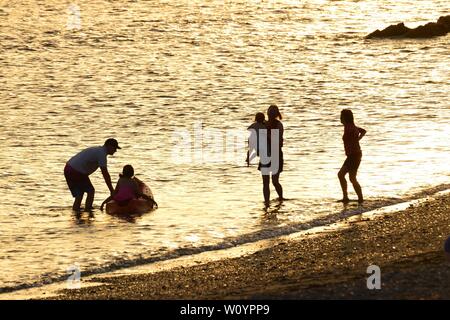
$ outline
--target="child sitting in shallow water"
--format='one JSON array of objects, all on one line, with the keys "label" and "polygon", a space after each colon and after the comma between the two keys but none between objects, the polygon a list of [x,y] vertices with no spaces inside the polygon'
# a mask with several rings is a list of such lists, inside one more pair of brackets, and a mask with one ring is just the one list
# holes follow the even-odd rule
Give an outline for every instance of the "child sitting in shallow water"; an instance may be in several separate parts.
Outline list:
[{"label": "child sitting in shallow water", "polygon": [[157,204],[152,197],[149,196],[142,193],[139,188],[139,183],[143,183],[134,176],[134,168],[130,165],[125,165],[123,168],[123,172],[119,175],[120,177],[116,185],[116,187],[112,195],[107,198],[101,205],[100,209],[103,210],[105,204],[112,200],[116,201],[119,205],[123,206],[127,205],[130,200],[135,199],[142,198],[153,203],[153,205],[157,207]]}]

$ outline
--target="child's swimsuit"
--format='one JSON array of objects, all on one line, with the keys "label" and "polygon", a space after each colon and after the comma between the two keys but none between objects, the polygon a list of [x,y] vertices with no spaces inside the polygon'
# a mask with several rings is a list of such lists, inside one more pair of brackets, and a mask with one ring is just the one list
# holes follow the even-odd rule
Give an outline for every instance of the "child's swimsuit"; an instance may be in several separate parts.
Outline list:
[{"label": "child's swimsuit", "polygon": [[343,137],[345,152],[347,157],[343,165],[346,166],[349,170],[353,171],[358,170],[361,161],[362,155],[361,148],[359,142],[359,136],[362,130],[353,124],[347,124],[344,128],[344,133]]},{"label": "child's swimsuit", "polygon": [[132,187],[128,185],[121,187],[117,193],[113,198],[120,206],[124,206],[128,204],[129,201],[136,198],[134,191]]}]

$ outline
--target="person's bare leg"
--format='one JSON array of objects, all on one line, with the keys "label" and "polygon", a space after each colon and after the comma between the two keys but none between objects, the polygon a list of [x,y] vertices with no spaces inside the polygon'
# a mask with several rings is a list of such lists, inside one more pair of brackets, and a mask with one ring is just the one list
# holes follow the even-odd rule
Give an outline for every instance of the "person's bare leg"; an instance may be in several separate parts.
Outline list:
[{"label": "person's bare leg", "polygon": [[80,208],[83,197],[83,193],[82,195],[75,197],[75,198],[72,208],[75,211],[80,211]]},{"label": "person's bare leg", "polygon": [[358,202],[361,203],[364,201],[361,187],[356,177],[357,175],[357,171],[353,171],[353,170],[349,172],[349,178],[357,195],[358,195]]},{"label": "person's bare leg", "polygon": [[263,189],[264,201],[266,206],[269,206],[270,202],[270,176],[268,175],[262,175],[263,183]]},{"label": "person's bare leg", "polygon": [[278,173],[279,174],[272,175],[272,183],[274,186],[279,197],[279,200],[283,200],[283,190],[281,184],[279,182],[279,178],[280,174]]},{"label": "person's bare leg", "polygon": [[95,190],[92,191],[87,193],[86,203],[85,206],[85,210],[88,211],[92,210],[93,208],[93,203],[95,194]]},{"label": "person's bare leg", "polygon": [[345,202],[349,202],[348,194],[347,189],[347,182],[345,178],[346,173],[347,175],[348,170],[346,166],[343,166],[338,173],[338,176],[343,194],[343,197],[342,202],[347,203]]}]

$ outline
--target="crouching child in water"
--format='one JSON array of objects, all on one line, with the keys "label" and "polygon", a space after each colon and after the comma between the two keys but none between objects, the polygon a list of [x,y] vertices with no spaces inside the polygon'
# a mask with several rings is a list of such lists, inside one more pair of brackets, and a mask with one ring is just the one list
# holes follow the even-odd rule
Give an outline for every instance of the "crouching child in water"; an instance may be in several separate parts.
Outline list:
[{"label": "crouching child in water", "polygon": [[105,204],[112,200],[116,201],[120,206],[126,206],[131,200],[135,199],[142,198],[152,203],[154,207],[158,206],[155,200],[151,197],[141,192],[139,185],[143,183],[134,176],[134,168],[130,165],[125,165],[123,168],[123,172],[118,176],[120,177],[117,183],[114,191],[101,205],[100,209],[103,210]]}]

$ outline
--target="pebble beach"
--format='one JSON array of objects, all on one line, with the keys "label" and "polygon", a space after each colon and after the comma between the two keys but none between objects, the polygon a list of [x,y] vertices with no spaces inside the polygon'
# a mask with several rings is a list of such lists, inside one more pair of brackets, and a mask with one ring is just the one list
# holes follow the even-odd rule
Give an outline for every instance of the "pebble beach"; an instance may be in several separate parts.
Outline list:
[{"label": "pebble beach", "polygon": [[[227,259],[186,267],[181,266],[161,272],[126,276],[91,279],[103,285],[73,290],[63,290],[55,299],[119,299],[132,300],[139,299],[162,300],[185,299],[193,300],[250,299],[450,299],[450,262],[444,251],[444,244],[450,233],[450,198],[448,194],[435,197],[399,212],[394,212],[372,219],[352,217],[342,229],[299,240],[282,242],[270,248],[237,258]],[[367,268],[371,265],[378,265],[381,271],[381,290],[371,290],[367,289]]]}]

